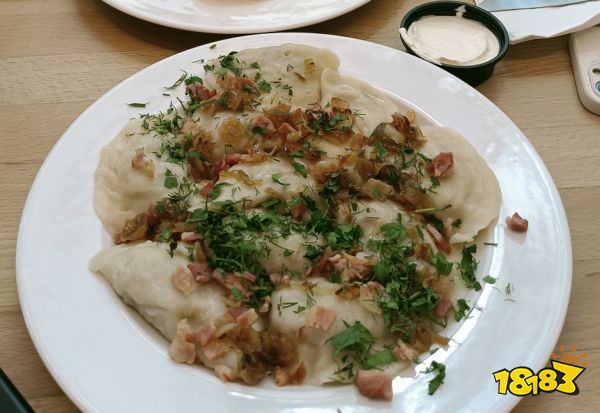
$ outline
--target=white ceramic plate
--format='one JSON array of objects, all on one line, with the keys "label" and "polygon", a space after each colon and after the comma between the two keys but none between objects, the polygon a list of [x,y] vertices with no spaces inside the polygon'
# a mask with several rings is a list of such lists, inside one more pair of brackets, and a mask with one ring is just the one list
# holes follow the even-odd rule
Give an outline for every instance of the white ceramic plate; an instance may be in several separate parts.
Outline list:
[{"label": "white ceramic plate", "polygon": [[[155,64],[119,84],[84,112],[63,135],[40,169],[23,212],[17,248],[17,280],[22,309],[35,346],[57,382],[81,409],[92,412],[164,412],[168,411],[231,412],[361,412],[505,412],[519,401],[515,397],[498,395],[492,373],[500,369],[526,365],[537,370],[547,362],[563,324],[571,286],[571,247],[567,222],[557,190],[547,170],[521,131],[493,104],[468,85],[431,64],[388,47],[353,39],[314,34],[291,33],[251,36],[224,40],[211,50],[208,45],[189,50]],[[374,402],[360,396],[353,386],[321,387],[306,386],[277,388],[268,379],[258,388],[234,383],[224,384],[200,366],[180,366],[169,359],[166,340],[126,307],[103,279],[87,270],[88,260],[108,241],[92,206],[93,177],[101,149],[139,109],[129,108],[124,102],[150,102],[146,111],[163,109],[171,97],[162,96],[162,86],[170,85],[179,75],[179,69],[200,74],[202,65],[192,61],[211,58],[228,51],[291,42],[330,48],[341,56],[341,72],[358,77],[392,93],[421,113],[421,119],[455,128],[471,141],[496,173],[503,193],[499,223],[486,234],[499,245],[482,249],[479,277],[489,274],[499,277],[495,288],[487,284],[476,303],[482,308],[453,332],[451,346],[431,356],[447,365],[447,380],[434,396],[427,396],[428,375],[395,379],[392,403]],[[508,232],[502,219],[517,210],[531,222],[527,234]],[[509,298],[503,290],[509,281],[515,289]]]},{"label": "white ceramic plate", "polygon": [[[535,39],[549,38],[580,31],[600,23],[600,1],[587,1],[587,2],[558,7],[546,7],[500,11],[492,12],[505,26],[509,34],[510,43],[514,44]],[[483,1],[477,0],[476,4],[480,5]]]},{"label": "white ceramic plate", "polygon": [[129,15],[157,24],[174,28],[199,32],[235,34],[250,33],[258,33],[285,30],[306,26],[334,18],[349,12],[369,2],[370,0],[216,0],[102,0],[106,3]]}]

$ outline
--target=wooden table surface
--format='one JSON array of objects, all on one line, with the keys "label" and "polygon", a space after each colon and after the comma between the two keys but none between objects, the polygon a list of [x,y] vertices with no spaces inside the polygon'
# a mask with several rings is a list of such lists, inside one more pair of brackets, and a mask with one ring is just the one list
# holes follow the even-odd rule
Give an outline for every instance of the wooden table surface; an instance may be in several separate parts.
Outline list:
[{"label": "wooden table surface", "polygon": [[[224,38],[220,36],[186,32],[160,27],[125,15],[97,0],[0,0],[0,190],[0,299],[0,365],[37,412],[70,412],[78,410],[54,382],[36,352],[26,329],[20,309],[15,282],[15,246],[21,212],[34,177],[51,148],[66,129],[90,104],[122,80],[153,63],[182,50]],[[580,105],[575,87],[568,49],[568,37],[564,37],[533,41],[512,47],[492,78],[478,88],[514,121],[532,142],[549,169],[559,189],[568,217],[573,244],[574,272],[570,306],[559,342],[568,346],[576,344],[578,353],[586,353],[589,367],[578,380],[581,392],[577,397],[551,394],[525,398],[515,412],[596,412],[600,403],[600,327],[600,216],[600,117],[592,114]],[[349,36],[401,49],[396,29],[403,14],[419,1],[377,0],[345,16],[300,30]]]}]

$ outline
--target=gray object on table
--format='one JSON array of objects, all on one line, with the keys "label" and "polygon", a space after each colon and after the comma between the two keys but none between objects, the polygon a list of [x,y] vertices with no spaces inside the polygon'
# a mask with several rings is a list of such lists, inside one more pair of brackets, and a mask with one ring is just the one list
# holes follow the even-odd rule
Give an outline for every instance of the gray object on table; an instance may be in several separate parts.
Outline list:
[{"label": "gray object on table", "polygon": [[591,0],[486,0],[477,5],[480,7],[488,11],[497,11],[521,9],[527,9],[549,7],[563,6],[573,4],[587,2]]}]

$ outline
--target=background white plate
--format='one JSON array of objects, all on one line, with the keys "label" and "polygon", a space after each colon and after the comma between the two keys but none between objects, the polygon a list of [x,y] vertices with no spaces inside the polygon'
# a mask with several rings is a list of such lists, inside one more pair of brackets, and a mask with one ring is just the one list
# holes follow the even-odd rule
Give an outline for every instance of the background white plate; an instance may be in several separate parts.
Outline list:
[{"label": "background white plate", "polygon": [[340,16],[353,10],[369,2],[371,0],[102,0],[106,3],[129,15],[154,23],[165,26],[186,30],[210,33],[240,34],[245,33],[258,33],[291,29],[314,24]]},{"label": "background white plate", "polygon": [[[17,282],[23,313],[36,348],[57,382],[82,410],[97,412],[163,412],[167,411],[232,412],[360,412],[504,412],[517,403],[517,397],[498,395],[492,371],[524,365],[536,370],[546,363],[562,328],[571,286],[571,248],[568,227],[559,195],[543,163],[521,131],[498,108],[471,87],[437,67],[402,52],[376,44],[348,38],[314,34],[290,33],[225,39],[212,50],[207,44],[160,61],[121,83],[85,111],[64,134],[42,166],[33,185],[23,213],[17,248]],[[211,58],[228,51],[283,43],[292,42],[330,48],[341,56],[341,72],[361,78],[404,99],[435,122],[457,129],[471,141],[496,173],[503,193],[499,224],[487,234],[497,242],[499,247],[485,247],[478,277],[488,274],[498,277],[497,288],[487,284],[477,303],[482,309],[460,326],[447,350],[439,350],[432,357],[447,364],[447,380],[433,397],[425,394],[429,376],[395,379],[393,403],[374,402],[359,396],[353,386],[319,388],[308,386],[276,388],[269,380],[255,389],[239,384],[224,384],[200,367],[174,364],[167,355],[167,342],[122,303],[106,283],[87,269],[88,259],[105,243],[103,230],[92,206],[93,176],[102,148],[139,109],[126,107],[124,102],[150,102],[146,111],[163,109],[170,98],[162,96],[162,86],[169,86],[179,75],[179,69],[201,74],[203,65],[192,61]],[[502,219],[517,210],[530,221],[530,229],[525,235],[507,231]],[[508,298],[503,289],[509,281],[515,290]]]},{"label": "background white plate", "polygon": [[[600,0],[596,0],[559,7],[548,7],[499,11],[492,12],[505,26],[509,34],[510,43],[514,44],[530,40],[555,37],[582,30],[600,23]],[[480,5],[483,1],[477,0],[475,4]]]}]

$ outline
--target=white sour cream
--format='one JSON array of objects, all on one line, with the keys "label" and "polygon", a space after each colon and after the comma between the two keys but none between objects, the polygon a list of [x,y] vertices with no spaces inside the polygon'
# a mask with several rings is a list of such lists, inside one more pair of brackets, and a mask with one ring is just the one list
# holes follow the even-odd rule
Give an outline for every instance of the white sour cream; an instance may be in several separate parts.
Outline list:
[{"label": "white sour cream", "polygon": [[494,34],[480,22],[462,17],[465,8],[461,6],[457,11],[457,16],[425,16],[414,22],[409,26],[408,30],[401,28],[400,33],[403,39],[416,54],[422,58],[436,64],[447,64],[459,66],[469,66],[483,63],[492,59],[498,55],[500,46],[498,40]]}]

